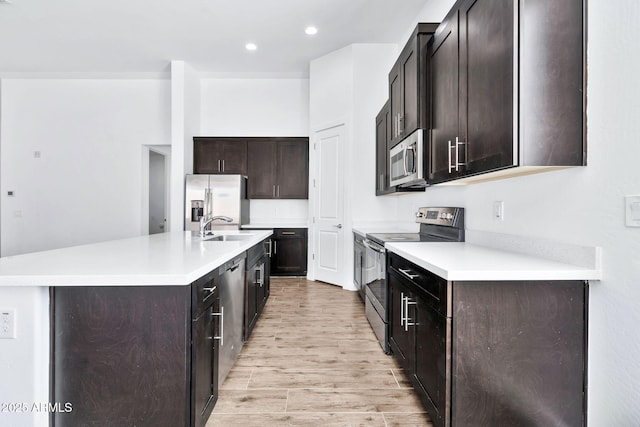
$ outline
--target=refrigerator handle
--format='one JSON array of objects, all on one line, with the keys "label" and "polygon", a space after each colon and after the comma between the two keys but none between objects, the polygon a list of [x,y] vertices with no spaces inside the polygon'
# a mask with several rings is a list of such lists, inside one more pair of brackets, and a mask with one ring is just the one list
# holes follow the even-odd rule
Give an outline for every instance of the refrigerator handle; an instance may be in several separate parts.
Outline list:
[{"label": "refrigerator handle", "polygon": [[211,191],[208,187],[205,190],[205,213],[204,217],[208,219],[212,216],[212,198]]}]

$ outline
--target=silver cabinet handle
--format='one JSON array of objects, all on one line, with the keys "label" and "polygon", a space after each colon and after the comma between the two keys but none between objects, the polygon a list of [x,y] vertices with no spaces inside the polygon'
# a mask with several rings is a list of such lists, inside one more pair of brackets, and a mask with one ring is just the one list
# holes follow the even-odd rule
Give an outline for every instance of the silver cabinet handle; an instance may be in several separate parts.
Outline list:
[{"label": "silver cabinet handle", "polygon": [[401,311],[400,315],[401,319],[400,326],[404,326],[404,316],[405,300],[404,293],[401,292]]},{"label": "silver cabinet handle", "polygon": [[410,326],[414,326],[417,324],[414,322],[410,322],[409,313],[409,305],[417,305],[417,301],[410,301],[410,297],[406,297],[405,302],[406,306],[405,307],[405,321],[404,325],[405,327],[405,331],[408,331],[408,327]]},{"label": "silver cabinet handle", "polygon": [[[460,141],[459,137],[456,137],[455,144],[450,140],[448,142],[448,154],[449,164],[448,168],[449,174],[455,169],[456,172],[460,171],[460,166],[467,166],[467,142]],[[460,162],[460,146],[464,146],[465,149],[464,154],[465,160],[462,162]],[[452,150],[455,152],[454,156],[452,156]]]},{"label": "silver cabinet handle", "polygon": [[220,341],[220,345],[224,347],[224,308],[222,305],[220,308],[220,313],[213,313],[214,316],[219,316],[220,318],[220,336],[214,336],[214,339],[219,339]]},{"label": "silver cabinet handle", "polygon": [[400,113],[398,113],[398,134],[401,135],[402,135],[404,130],[403,127],[404,118],[402,114]]},{"label": "silver cabinet handle", "polygon": [[274,255],[277,254],[277,241],[274,240],[273,243],[273,253]]},{"label": "silver cabinet handle", "polygon": [[[467,143],[459,140],[459,137],[456,137],[455,162],[455,167],[456,171],[459,171],[459,167],[462,166],[466,166],[467,164]],[[464,146],[465,150],[464,151],[464,161],[462,162],[459,161],[459,152],[460,146]]]},{"label": "silver cabinet handle", "polygon": [[279,198],[280,196],[280,192],[279,185],[277,185],[276,188],[276,198]]},{"label": "silver cabinet handle", "polygon": [[261,268],[263,264],[260,267],[256,268],[256,284],[258,284],[261,288],[263,284],[262,277],[262,273]]},{"label": "silver cabinet handle", "polygon": [[398,269],[401,273],[410,279],[414,279],[420,277],[419,275],[415,274],[410,274],[411,270],[407,269],[406,270],[400,269]]},{"label": "silver cabinet handle", "polygon": [[282,235],[296,235],[296,232],[286,231],[281,232]]},{"label": "silver cabinet handle", "polygon": [[271,257],[272,253],[272,240],[269,239],[269,240],[265,242],[266,246],[266,255],[270,257]]},{"label": "silver cabinet handle", "polygon": [[221,162],[223,161],[219,160],[218,161],[218,171],[221,172],[222,170]]},{"label": "silver cabinet handle", "polygon": [[222,172],[226,171],[225,170],[225,161],[223,158],[222,163]]},{"label": "silver cabinet handle", "polygon": [[204,291],[211,293],[214,292],[217,288],[217,286],[214,286],[210,288],[203,288],[203,292]]}]

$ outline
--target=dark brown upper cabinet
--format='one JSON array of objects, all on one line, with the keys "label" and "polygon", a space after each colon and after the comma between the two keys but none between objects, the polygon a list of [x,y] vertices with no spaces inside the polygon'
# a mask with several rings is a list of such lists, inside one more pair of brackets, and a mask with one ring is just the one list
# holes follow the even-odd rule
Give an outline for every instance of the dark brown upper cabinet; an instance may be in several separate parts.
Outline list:
[{"label": "dark brown upper cabinet", "polygon": [[417,129],[428,127],[428,116],[427,112],[428,102],[428,72],[426,59],[427,53],[427,45],[436,29],[438,24],[419,23],[406,44],[389,74],[390,124],[390,148]]},{"label": "dark brown upper cabinet", "polygon": [[247,174],[247,142],[246,138],[197,137],[194,137],[194,173],[199,174]]},{"label": "dark brown upper cabinet", "polygon": [[394,186],[390,186],[390,175],[389,171],[390,167],[389,151],[391,138],[391,118],[390,101],[387,101],[376,117],[376,196],[395,194],[402,192],[407,192],[424,191],[424,188],[409,188],[405,189]]},{"label": "dark brown upper cabinet", "polygon": [[499,0],[459,0],[438,28],[428,48],[428,61],[430,85],[429,168],[428,180],[431,184],[493,172],[518,166],[522,167],[506,172],[514,175],[556,167],[581,166],[587,163],[584,153],[584,22],[583,1],[556,2],[552,0],[536,0],[524,2],[506,2]]},{"label": "dark brown upper cabinet", "polygon": [[307,138],[293,138],[251,138],[248,142],[248,198],[253,199],[308,199],[309,150]]}]

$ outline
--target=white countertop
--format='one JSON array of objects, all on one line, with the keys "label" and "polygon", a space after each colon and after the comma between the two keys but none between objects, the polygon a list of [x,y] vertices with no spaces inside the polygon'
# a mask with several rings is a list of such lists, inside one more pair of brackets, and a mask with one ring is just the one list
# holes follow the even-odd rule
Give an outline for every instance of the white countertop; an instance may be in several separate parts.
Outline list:
[{"label": "white countertop", "polygon": [[366,237],[366,234],[377,233],[419,233],[419,224],[415,223],[410,224],[358,224],[353,226],[352,229],[353,232],[362,236],[362,237]]},{"label": "white countertop", "polygon": [[466,243],[406,242],[404,243],[388,243],[384,245],[389,250],[447,280],[454,281],[504,281],[511,280],[515,281],[530,280],[601,280],[601,269],[595,266],[591,268],[568,264],[528,255],[514,253]]},{"label": "white countertop", "polygon": [[301,223],[293,222],[295,223],[279,222],[275,222],[273,223],[258,223],[246,224],[242,225],[242,229],[264,229],[285,228],[308,228],[308,223]]},{"label": "white countertop", "polygon": [[181,231],[144,236],[7,257],[0,258],[0,286],[76,286],[89,285],[93,286],[176,285],[187,285],[213,270],[271,235],[272,231],[253,231],[215,230],[214,234],[246,234],[252,237],[239,241],[206,241],[188,232]]}]

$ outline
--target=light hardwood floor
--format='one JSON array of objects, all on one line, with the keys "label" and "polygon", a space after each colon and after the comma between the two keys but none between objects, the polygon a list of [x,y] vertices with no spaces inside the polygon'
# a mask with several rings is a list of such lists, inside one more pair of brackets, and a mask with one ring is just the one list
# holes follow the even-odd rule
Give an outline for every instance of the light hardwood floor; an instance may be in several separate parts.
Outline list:
[{"label": "light hardwood floor", "polygon": [[383,353],[365,317],[363,305],[357,294],[332,285],[295,278],[271,278],[271,294],[264,311],[249,340],[244,346],[232,370],[221,388],[218,401],[206,427],[221,426],[265,427],[278,426],[381,426],[432,426],[411,387],[392,357]]}]

